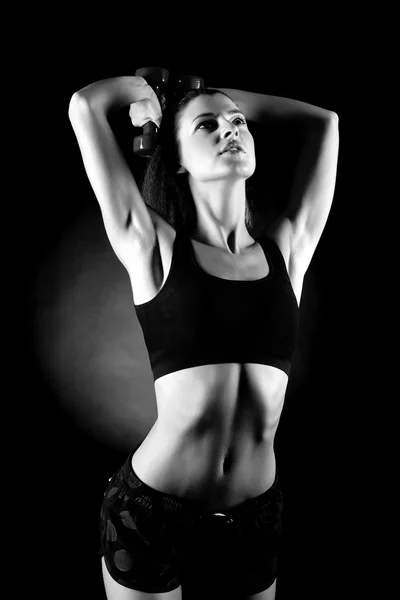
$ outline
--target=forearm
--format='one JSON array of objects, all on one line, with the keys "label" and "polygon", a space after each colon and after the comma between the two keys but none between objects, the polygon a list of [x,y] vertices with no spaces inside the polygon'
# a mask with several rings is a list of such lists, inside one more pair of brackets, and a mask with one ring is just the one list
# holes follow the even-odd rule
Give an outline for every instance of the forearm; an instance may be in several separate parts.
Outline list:
[{"label": "forearm", "polygon": [[281,119],[290,120],[298,125],[330,121],[331,118],[337,117],[336,113],[304,102],[282,97],[240,90],[224,88],[217,88],[229,95],[240,110],[248,120],[258,122],[262,124],[274,119]]},{"label": "forearm", "polygon": [[71,99],[71,104],[82,99],[88,104],[93,111],[100,111],[106,114],[143,99],[152,95],[153,91],[143,78],[134,76],[123,76],[113,78],[100,80],[87,86],[76,92]]}]

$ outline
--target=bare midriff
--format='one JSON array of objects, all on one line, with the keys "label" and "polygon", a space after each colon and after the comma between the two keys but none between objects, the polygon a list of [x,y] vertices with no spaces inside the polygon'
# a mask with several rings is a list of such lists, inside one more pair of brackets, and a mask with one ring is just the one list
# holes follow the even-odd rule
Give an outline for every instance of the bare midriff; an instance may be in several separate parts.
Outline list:
[{"label": "bare midriff", "polygon": [[250,363],[227,363],[194,367],[171,373],[155,380],[155,388],[158,416],[152,428],[132,458],[132,466],[138,477],[149,486],[161,492],[184,498],[205,501],[216,510],[231,507],[261,494],[270,488],[275,480],[276,468],[274,440],[283,407],[288,379],[286,373],[272,366]]}]

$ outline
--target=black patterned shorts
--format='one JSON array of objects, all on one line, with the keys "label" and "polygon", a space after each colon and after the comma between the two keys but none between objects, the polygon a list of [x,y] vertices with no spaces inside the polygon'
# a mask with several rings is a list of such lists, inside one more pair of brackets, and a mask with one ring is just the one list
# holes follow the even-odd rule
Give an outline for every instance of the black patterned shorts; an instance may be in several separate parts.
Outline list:
[{"label": "black patterned shorts", "polygon": [[277,472],[274,484],[264,494],[218,513],[211,513],[205,502],[182,498],[163,493],[148,486],[140,480],[132,469],[131,462],[136,447],[119,470],[110,478],[101,508],[100,521],[100,556],[104,556],[107,569],[114,580],[125,587],[149,593],[156,593],[172,591],[181,585],[187,589],[194,587],[198,591],[204,586],[204,598],[210,591],[211,582],[214,590],[219,584],[225,595],[232,589],[231,598],[235,594],[249,595],[258,593],[270,587],[277,577],[279,557],[282,545],[282,519],[283,499]]}]

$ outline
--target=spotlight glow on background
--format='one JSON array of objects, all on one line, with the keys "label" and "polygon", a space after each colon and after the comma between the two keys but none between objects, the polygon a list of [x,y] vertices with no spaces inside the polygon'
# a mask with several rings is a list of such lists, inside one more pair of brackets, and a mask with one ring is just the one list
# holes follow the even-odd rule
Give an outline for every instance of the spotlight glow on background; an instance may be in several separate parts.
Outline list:
[{"label": "spotlight glow on background", "polygon": [[33,295],[35,311],[35,345],[41,368],[58,397],[81,427],[97,438],[122,450],[128,450],[148,432],[157,417],[157,413],[152,374],[142,332],[134,310],[132,293],[128,273],[116,257],[108,241],[101,218],[91,210],[74,226],[64,233],[57,246],[40,267]]}]

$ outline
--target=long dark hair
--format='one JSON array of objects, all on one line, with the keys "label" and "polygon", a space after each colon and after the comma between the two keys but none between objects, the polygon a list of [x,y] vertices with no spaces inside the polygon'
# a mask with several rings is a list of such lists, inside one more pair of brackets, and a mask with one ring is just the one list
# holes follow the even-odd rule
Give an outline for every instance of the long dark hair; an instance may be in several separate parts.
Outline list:
[{"label": "long dark hair", "polygon": [[[192,232],[196,224],[197,218],[196,209],[188,182],[188,173],[177,175],[176,173],[180,166],[178,135],[179,118],[185,108],[191,100],[201,95],[212,96],[219,93],[224,95],[231,99],[226,93],[212,88],[205,88],[201,90],[191,90],[182,96],[171,95],[167,97],[159,131],[159,143],[151,157],[144,172],[141,188],[142,196],[146,204],[150,206],[178,231],[185,231],[188,235]],[[246,197],[245,224],[248,229],[253,226],[253,205],[252,190],[246,179]]]}]

